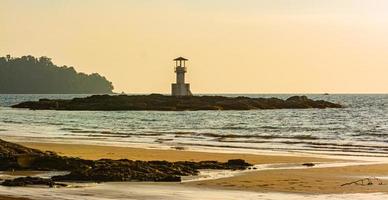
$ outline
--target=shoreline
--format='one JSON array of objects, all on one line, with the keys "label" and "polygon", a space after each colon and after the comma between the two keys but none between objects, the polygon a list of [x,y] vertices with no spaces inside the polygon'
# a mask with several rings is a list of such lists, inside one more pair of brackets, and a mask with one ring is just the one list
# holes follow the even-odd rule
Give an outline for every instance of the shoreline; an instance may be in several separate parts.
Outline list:
[{"label": "shoreline", "polygon": [[[222,153],[202,152],[182,150],[170,150],[148,149],[125,147],[102,146],[94,145],[23,142],[16,142],[27,147],[48,151],[53,151],[63,156],[78,157],[85,159],[99,159],[103,158],[116,159],[145,160],[190,161],[195,161],[214,160],[223,162],[229,159],[243,159],[250,163],[258,165],[262,164],[279,165],[285,166],[289,165],[300,166],[296,169],[290,168],[278,168],[250,171],[248,171],[231,176],[212,179],[183,182],[180,184],[189,187],[240,190],[258,192],[277,192],[309,194],[339,194],[372,193],[379,192],[388,193],[387,180],[382,179],[383,185],[376,184],[365,186],[358,185],[340,186],[345,183],[355,181],[362,178],[373,177],[388,177],[388,164],[363,161],[358,163],[354,160],[347,160],[354,165],[324,167],[324,164],[320,167],[320,163],[333,164],[343,162],[344,160],[329,159],[325,158],[304,156],[289,156],[245,154],[239,153]],[[300,167],[302,163],[317,163],[316,167]]]},{"label": "shoreline", "polygon": [[[241,172],[235,172],[231,175],[202,179],[171,184],[177,186],[183,187],[187,190],[197,190],[206,189],[216,191],[236,191],[253,192],[259,194],[284,194],[307,195],[326,195],[357,194],[361,193],[366,194],[377,193],[388,194],[388,162],[368,162],[367,159],[358,162],[353,159],[344,160],[310,156],[245,154],[241,153],[221,153],[180,150],[146,149],[140,148],[74,144],[45,143],[41,142],[15,142],[24,146],[37,149],[44,151],[53,151],[62,156],[77,157],[85,159],[100,159],[104,158],[113,159],[148,160],[187,161],[196,161],[213,160],[222,162],[231,159],[244,159],[252,164],[256,164],[257,170],[248,170]],[[369,177],[376,177],[382,179],[382,185],[377,184],[376,180],[372,180],[374,185],[353,185],[341,186],[342,184]],[[0,200],[6,199],[15,200],[23,200],[26,198],[16,198],[0,195]],[[310,167],[302,166],[303,163],[315,163],[315,167]],[[172,185],[169,183],[159,183],[165,186]],[[147,183],[142,182],[137,185],[147,185]],[[154,184],[148,184],[151,189]],[[110,183],[105,184],[108,187]],[[104,184],[98,187],[104,187]]]},{"label": "shoreline", "polygon": [[264,154],[243,153],[217,152],[182,150],[170,149],[158,149],[133,147],[111,146],[106,145],[84,144],[76,144],[41,142],[27,142],[13,141],[13,142],[27,147],[44,151],[52,151],[57,153],[58,155],[72,157],[78,157],[84,159],[96,160],[104,158],[113,159],[123,159],[147,161],[158,160],[164,160],[172,162],[177,161],[192,161],[196,162],[200,161],[211,160],[222,162],[225,162],[231,159],[242,159],[252,164],[267,164],[290,163],[324,162],[338,161],[340,159],[323,158],[316,156],[289,154],[291,155],[281,154]]}]

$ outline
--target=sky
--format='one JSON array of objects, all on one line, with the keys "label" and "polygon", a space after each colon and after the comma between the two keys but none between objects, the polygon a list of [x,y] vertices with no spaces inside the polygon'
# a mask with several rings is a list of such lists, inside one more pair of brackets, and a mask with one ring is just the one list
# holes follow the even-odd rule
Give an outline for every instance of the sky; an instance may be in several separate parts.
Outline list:
[{"label": "sky", "polygon": [[180,56],[188,57],[186,80],[191,84],[192,93],[199,93],[388,93],[388,1],[384,0],[81,0],[0,0],[0,57],[9,54],[15,57],[26,55],[50,57],[56,65],[74,66],[77,71],[88,73],[97,72],[113,82],[116,92],[139,93],[169,93],[175,79],[173,58]]}]

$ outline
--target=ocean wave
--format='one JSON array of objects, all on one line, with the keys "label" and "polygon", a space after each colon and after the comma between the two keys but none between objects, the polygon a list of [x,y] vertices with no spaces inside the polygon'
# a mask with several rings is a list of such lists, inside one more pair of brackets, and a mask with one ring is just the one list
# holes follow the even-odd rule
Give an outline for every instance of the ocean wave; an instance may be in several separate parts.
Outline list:
[{"label": "ocean wave", "polygon": [[4,123],[15,124],[23,124],[23,122],[17,121],[7,120],[3,120]]},{"label": "ocean wave", "polygon": [[321,148],[308,148],[307,146],[303,147],[294,146],[294,147],[283,146],[271,147],[260,147],[244,146],[240,146],[221,144],[212,144],[194,143],[184,142],[180,142],[176,144],[178,145],[185,146],[192,146],[213,147],[221,148],[234,149],[238,149],[259,150],[269,150],[273,151],[294,152],[306,152],[306,151],[319,153],[320,152],[324,154],[324,152],[333,152],[337,154],[330,154],[333,155],[341,155],[362,156],[366,156],[363,154],[356,154],[354,153],[359,153],[376,154],[371,156],[382,157],[387,157],[386,155],[387,151],[380,151],[376,149],[372,152],[369,150],[364,150],[356,148],[351,149]]},{"label": "ocean wave", "polygon": [[76,131],[81,130],[83,129],[75,128],[71,128],[65,127],[67,128],[61,128],[58,130],[69,131]]}]

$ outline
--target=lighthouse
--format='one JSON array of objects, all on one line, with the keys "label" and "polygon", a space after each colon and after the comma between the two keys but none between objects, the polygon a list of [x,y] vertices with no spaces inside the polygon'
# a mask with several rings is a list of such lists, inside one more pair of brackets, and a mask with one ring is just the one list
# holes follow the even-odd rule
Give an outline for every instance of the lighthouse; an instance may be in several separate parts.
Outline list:
[{"label": "lighthouse", "polygon": [[185,74],[187,71],[186,65],[185,64],[188,59],[181,57],[177,57],[179,58],[174,59],[175,63],[176,83],[173,83],[172,86],[172,96],[192,96],[192,94],[190,90],[190,84],[186,83],[185,82]]}]

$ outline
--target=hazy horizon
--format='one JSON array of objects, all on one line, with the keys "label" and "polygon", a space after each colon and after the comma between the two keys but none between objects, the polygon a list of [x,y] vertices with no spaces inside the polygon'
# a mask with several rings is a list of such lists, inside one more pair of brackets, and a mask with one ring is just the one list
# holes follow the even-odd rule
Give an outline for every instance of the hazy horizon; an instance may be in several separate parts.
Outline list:
[{"label": "hazy horizon", "polygon": [[210,1],[198,0],[145,1],[139,0],[124,1],[90,0],[81,1],[71,0],[39,0],[33,1],[21,0],[17,1],[0,0],[0,24],[2,28],[0,35],[0,56],[9,54],[15,57],[26,55],[50,57],[56,65],[74,66],[77,71],[88,73],[97,72],[113,82],[115,92],[138,93],[170,93],[171,84],[175,79],[173,58],[180,56],[189,58],[187,79],[194,94],[239,94],[268,93],[272,94],[311,93],[349,93],[358,94],[388,93],[388,12],[388,1],[380,0],[365,1],[359,0],[217,0]]}]

